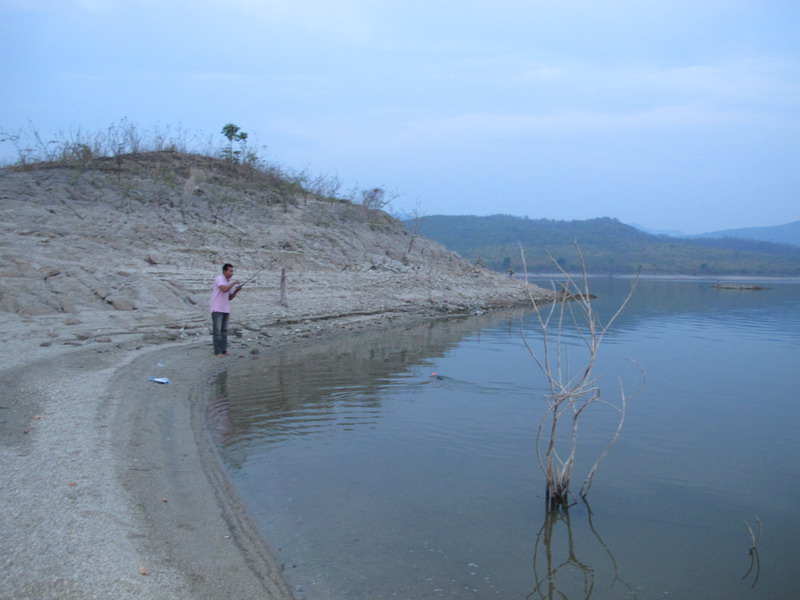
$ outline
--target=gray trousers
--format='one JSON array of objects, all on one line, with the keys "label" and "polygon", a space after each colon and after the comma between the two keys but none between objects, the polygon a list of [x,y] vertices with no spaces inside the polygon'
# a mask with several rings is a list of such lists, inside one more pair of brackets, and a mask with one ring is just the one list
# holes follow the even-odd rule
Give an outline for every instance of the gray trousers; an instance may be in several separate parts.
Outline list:
[{"label": "gray trousers", "polygon": [[212,332],[214,352],[215,355],[223,354],[227,354],[227,340],[229,313],[216,312],[212,312]]}]

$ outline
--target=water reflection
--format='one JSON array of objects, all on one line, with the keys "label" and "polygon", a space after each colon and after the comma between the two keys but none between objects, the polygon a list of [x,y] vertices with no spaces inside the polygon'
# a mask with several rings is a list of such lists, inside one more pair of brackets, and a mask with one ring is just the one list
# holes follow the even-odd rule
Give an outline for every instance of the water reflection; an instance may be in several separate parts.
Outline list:
[{"label": "water reflection", "polygon": [[[339,430],[373,427],[382,417],[381,407],[385,398],[395,393],[413,394],[422,392],[421,385],[457,387],[474,392],[480,386],[488,394],[499,389],[423,369],[481,328],[501,323],[513,328],[524,311],[506,311],[489,316],[455,319],[421,324],[402,331],[382,331],[341,338],[335,341],[268,355],[250,363],[239,363],[217,381],[210,416],[212,422],[220,419],[223,412],[226,424],[214,428],[227,455],[257,451],[259,447],[279,445],[296,436],[329,435]],[[226,400],[231,397],[237,399],[233,406]],[[409,365],[416,366],[410,373]]]},{"label": "water reflection", "polygon": [[217,378],[214,384],[214,392],[206,408],[206,423],[207,427],[215,436],[219,440],[223,440],[230,439],[234,432],[230,419],[230,401],[227,388],[228,378],[228,372],[222,372]]},{"label": "water reflection", "polygon": [[[616,586],[623,589],[621,598],[635,600],[637,597],[633,588],[620,577],[616,557],[600,535],[593,521],[593,514],[587,501],[583,498],[580,508],[585,510],[586,524],[591,535],[575,536],[571,515],[576,505],[546,509],[543,522],[537,534],[533,554],[533,570],[535,587],[525,600],[538,598],[544,600],[564,599],[577,600],[591,600],[599,584],[604,586],[601,596]],[[585,551],[585,547],[593,542],[596,547],[594,552]],[[607,585],[597,581],[598,576],[610,579]],[[596,560],[603,560],[605,564],[597,565]],[[597,549],[603,550],[599,555]],[[590,555],[587,559],[584,554]]]}]

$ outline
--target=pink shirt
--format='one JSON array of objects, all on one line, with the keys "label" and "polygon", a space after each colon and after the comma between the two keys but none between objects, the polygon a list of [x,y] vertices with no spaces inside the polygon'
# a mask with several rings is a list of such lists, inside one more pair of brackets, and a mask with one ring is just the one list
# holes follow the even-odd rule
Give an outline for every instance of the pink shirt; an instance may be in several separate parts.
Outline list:
[{"label": "pink shirt", "polygon": [[229,297],[233,290],[232,288],[226,292],[221,291],[221,286],[228,286],[231,282],[223,273],[214,280],[214,288],[212,292],[210,306],[210,311],[215,312],[230,313],[230,302]]}]

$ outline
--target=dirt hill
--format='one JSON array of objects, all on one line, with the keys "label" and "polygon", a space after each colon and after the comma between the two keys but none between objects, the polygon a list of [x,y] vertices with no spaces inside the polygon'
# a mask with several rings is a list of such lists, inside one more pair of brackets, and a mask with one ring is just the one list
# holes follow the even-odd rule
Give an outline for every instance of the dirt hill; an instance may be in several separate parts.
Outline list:
[{"label": "dirt hill", "polygon": [[[414,235],[386,213],[342,199],[320,197],[277,175],[207,157],[169,152],[154,152],[66,165],[49,163],[0,170],[1,251],[0,319],[7,324],[7,336],[40,339],[40,344],[120,343],[126,339],[155,341],[209,333],[208,301],[212,282],[225,261],[237,266],[236,278],[244,280],[264,268],[235,299],[232,325],[242,344],[273,345],[276,335],[311,337],[330,327],[351,328],[402,317],[473,313],[495,307],[530,303],[529,290],[542,299],[548,293],[468,263],[435,242]],[[29,325],[22,333],[12,326],[17,323]]]}]

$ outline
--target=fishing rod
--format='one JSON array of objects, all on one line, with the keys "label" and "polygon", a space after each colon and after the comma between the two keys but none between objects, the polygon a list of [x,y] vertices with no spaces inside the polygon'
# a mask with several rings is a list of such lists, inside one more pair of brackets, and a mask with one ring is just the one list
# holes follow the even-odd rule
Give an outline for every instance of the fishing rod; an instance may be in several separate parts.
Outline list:
[{"label": "fishing rod", "polygon": [[248,278],[245,282],[238,285],[236,289],[241,288],[250,281],[257,275],[261,272],[266,269],[266,266],[264,266],[255,273]]}]

